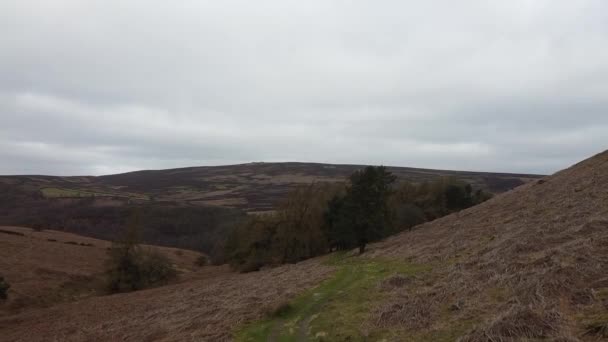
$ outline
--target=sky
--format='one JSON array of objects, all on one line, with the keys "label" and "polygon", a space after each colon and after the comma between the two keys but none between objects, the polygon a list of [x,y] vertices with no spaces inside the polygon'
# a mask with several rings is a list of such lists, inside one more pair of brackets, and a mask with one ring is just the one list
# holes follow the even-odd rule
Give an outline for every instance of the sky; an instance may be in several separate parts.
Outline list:
[{"label": "sky", "polygon": [[100,175],[136,170],[257,162],[295,161],[389,165],[446,169],[549,174],[608,148],[608,1],[564,0],[363,1],[351,0],[164,1],[144,0],[2,0],[0,4],[0,174]]}]

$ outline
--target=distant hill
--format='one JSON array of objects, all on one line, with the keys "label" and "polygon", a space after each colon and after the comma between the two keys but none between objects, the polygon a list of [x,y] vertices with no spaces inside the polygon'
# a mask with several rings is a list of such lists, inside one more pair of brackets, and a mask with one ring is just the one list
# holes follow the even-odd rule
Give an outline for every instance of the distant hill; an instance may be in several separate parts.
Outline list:
[{"label": "distant hill", "polygon": [[[105,176],[78,176],[66,177],[27,175],[21,176],[0,176],[0,225],[14,225],[38,228],[62,230],[101,239],[111,240],[117,237],[131,216],[138,211],[143,219],[142,239],[146,243],[197,250],[211,255],[214,260],[221,257],[221,244],[232,227],[248,213],[273,210],[290,190],[300,185],[315,182],[344,182],[352,172],[365,166],[357,165],[338,165],[307,163],[253,163],[237,165],[208,167],[196,167],[150,171],[141,171]],[[441,177],[455,177],[471,183],[473,187],[497,193],[505,191],[540,177],[535,175],[449,171],[391,167],[391,171],[402,181],[420,182]]]},{"label": "distant hill", "polygon": [[100,297],[32,312],[0,320],[0,329],[7,340],[41,341],[51,339],[76,341],[89,340],[140,340],[265,341],[294,340],[356,341],[373,340],[396,341],[454,341],[469,342],[502,341],[596,341],[608,339],[608,187],[608,151],[554,175],[533,181],[476,206],[419,226],[372,245],[364,255],[337,253],[291,265],[245,274],[233,274],[117,296]]},{"label": "distant hill", "polygon": [[[343,182],[352,172],[365,166],[361,165],[341,165],[310,163],[252,163],[238,165],[184,168],[148,171],[139,171],[113,175],[95,177],[9,176],[0,177],[0,183],[16,186],[24,190],[36,192],[47,198],[73,198],[86,197],[105,198],[104,203],[110,206],[112,198],[116,201],[125,200],[132,202],[156,201],[161,202],[176,202],[189,205],[202,206],[208,205],[241,209],[250,212],[273,210],[289,190],[299,185],[314,182]],[[402,181],[420,182],[441,177],[455,177],[471,183],[475,187],[495,193],[500,193],[542,176],[536,175],[435,170],[400,167],[388,167]]]}]

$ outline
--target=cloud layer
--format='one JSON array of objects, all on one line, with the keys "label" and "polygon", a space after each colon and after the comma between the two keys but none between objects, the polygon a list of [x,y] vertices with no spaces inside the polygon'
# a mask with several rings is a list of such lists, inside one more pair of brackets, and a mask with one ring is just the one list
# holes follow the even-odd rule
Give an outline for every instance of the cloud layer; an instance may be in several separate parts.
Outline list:
[{"label": "cloud layer", "polygon": [[104,174],[134,170],[258,161],[312,161],[338,163],[361,163],[472,170],[550,173],[608,147],[608,3],[601,1],[512,0],[440,1],[179,1],[54,1],[6,0],[0,6],[0,174]]}]

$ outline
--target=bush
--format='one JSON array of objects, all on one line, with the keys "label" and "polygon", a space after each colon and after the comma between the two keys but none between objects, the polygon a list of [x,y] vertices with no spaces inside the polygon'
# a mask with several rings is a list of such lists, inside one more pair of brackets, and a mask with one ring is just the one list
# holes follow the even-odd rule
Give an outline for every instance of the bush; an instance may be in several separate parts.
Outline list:
[{"label": "bush", "polygon": [[286,302],[281,302],[279,303],[271,306],[267,308],[266,308],[265,312],[266,316],[270,318],[274,318],[283,317],[290,313],[293,309],[292,305],[290,303]]},{"label": "bush", "polygon": [[108,291],[112,293],[133,291],[165,284],[176,276],[177,273],[169,259],[165,255],[153,250],[146,250],[142,249],[138,246],[133,246],[129,248],[124,246],[113,246],[109,251],[110,257],[107,264],[106,278]]},{"label": "bush", "polygon": [[201,256],[198,256],[195,262],[195,265],[200,267],[205,266],[209,264],[209,262],[208,258],[204,255],[199,255]]},{"label": "bush", "polygon": [[139,260],[139,279],[141,288],[145,288],[165,284],[172,279],[176,277],[177,273],[170,260],[165,255],[151,249],[149,250],[144,250],[140,251]]},{"label": "bush", "polygon": [[8,289],[10,288],[10,284],[5,280],[3,276],[0,275],[0,299],[4,300],[7,299],[8,295]]},{"label": "bush", "polygon": [[110,293],[133,291],[164,284],[176,276],[176,271],[168,258],[164,255],[152,249],[143,249],[138,245],[139,221],[139,214],[132,217],[129,227],[123,239],[115,242],[108,251],[109,256],[106,267],[107,289]]}]

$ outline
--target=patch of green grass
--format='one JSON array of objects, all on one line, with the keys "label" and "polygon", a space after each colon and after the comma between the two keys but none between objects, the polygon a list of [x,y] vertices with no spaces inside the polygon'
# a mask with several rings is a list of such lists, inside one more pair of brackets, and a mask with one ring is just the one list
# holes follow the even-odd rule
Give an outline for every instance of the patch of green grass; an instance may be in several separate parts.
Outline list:
[{"label": "patch of green grass", "polygon": [[95,194],[93,193],[82,191],[72,189],[62,188],[42,188],[41,191],[44,197],[86,197],[94,196]]},{"label": "patch of green grass", "polygon": [[118,197],[135,199],[146,200],[150,199],[148,195],[142,194],[127,193],[117,194],[75,189],[61,188],[48,187],[40,189],[40,190],[44,197],[49,198],[77,197],[110,197],[114,196]]},{"label": "patch of green grass", "polygon": [[608,299],[608,288],[601,288],[596,290],[595,295],[597,298],[601,300]]},{"label": "patch of green grass", "polygon": [[388,331],[373,331],[364,336],[361,330],[361,323],[366,321],[375,302],[381,299],[383,293],[378,290],[378,284],[384,279],[396,274],[411,275],[429,270],[429,266],[409,264],[402,262],[379,259],[371,259],[363,257],[349,257],[342,253],[337,253],[327,258],[327,264],[337,267],[336,273],[317,287],[302,294],[289,304],[289,310],[285,310],[281,315],[250,324],[236,333],[236,341],[282,341],[315,340],[334,341],[338,340],[361,341],[371,339],[378,339],[388,334]]}]

